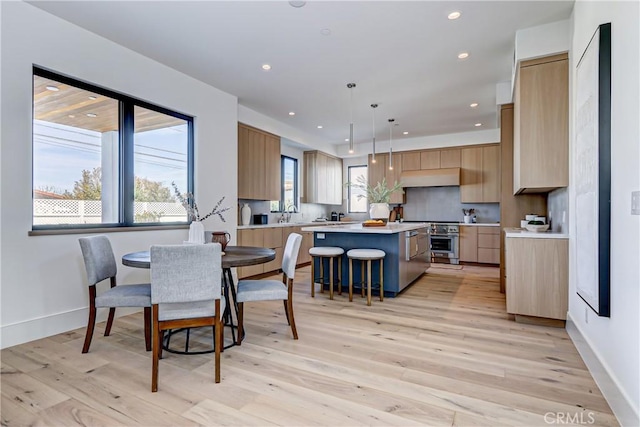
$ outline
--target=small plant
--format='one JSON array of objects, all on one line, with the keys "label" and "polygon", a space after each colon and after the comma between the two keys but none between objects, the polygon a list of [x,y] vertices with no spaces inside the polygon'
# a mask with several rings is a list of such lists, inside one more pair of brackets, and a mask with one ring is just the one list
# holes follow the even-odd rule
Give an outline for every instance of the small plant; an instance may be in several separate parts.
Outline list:
[{"label": "small plant", "polygon": [[[366,196],[369,203],[389,203],[392,194],[397,191],[403,192],[402,187],[402,183],[395,182],[393,186],[387,187],[386,178],[383,178],[382,182],[379,182],[374,186],[369,185],[364,177],[361,175],[356,178],[356,183],[347,182],[344,186],[350,186],[366,192]],[[363,194],[358,194],[358,199],[365,197]]]},{"label": "small plant", "polygon": [[187,212],[188,218],[191,221],[203,221],[213,215],[217,215],[222,222],[226,222],[224,217],[222,214],[230,209],[230,207],[220,208],[225,198],[224,196],[221,198],[211,212],[201,217],[200,215],[198,206],[192,193],[188,192],[183,195],[179,190],[175,182],[171,182],[174,190],[175,196]]}]

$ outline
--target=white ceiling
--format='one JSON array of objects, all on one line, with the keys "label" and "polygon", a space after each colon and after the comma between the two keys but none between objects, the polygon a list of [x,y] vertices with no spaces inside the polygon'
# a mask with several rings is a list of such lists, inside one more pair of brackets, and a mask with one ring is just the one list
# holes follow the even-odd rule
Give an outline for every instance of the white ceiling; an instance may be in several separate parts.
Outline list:
[{"label": "white ceiling", "polygon": [[[516,30],[569,18],[574,1],[366,1],[310,1],[302,8],[294,8],[286,1],[60,1],[36,1],[31,4],[238,97],[240,104],[331,144],[343,144],[349,133],[349,81],[358,84],[353,91],[354,138],[356,143],[370,141],[372,134],[372,103],[376,102],[376,133],[379,140],[389,139],[388,118],[395,118],[394,139],[403,138],[402,131],[409,131],[408,138],[497,128],[496,83],[510,80]],[[463,14],[457,21],[447,20],[447,14],[457,10]],[[462,51],[470,52],[469,58],[461,61],[457,56]],[[260,68],[265,62],[273,67],[267,73]],[[468,107],[471,102],[480,103],[476,109]],[[330,30],[330,35],[321,34],[324,29]]]}]

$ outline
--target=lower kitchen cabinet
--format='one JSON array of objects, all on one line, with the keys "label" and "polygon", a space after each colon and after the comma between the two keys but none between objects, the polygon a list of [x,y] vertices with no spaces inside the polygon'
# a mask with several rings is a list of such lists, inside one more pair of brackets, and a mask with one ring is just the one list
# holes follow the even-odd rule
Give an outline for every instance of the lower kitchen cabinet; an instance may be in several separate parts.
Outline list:
[{"label": "lower kitchen cabinet", "polygon": [[506,264],[506,292],[507,312],[515,315],[518,321],[518,315],[561,320],[566,320],[568,305],[568,238],[512,237],[507,235],[505,252]]},{"label": "lower kitchen cabinet", "polygon": [[500,227],[492,226],[464,225],[460,225],[459,259],[463,262],[472,262],[492,264],[500,264]]}]

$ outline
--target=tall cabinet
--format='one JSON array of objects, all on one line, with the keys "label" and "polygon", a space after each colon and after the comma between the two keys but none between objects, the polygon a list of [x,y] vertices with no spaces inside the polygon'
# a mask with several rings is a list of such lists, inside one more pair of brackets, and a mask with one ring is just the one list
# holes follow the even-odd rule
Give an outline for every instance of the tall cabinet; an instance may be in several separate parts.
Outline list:
[{"label": "tall cabinet", "polygon": [[304,151],[304,172],[303,176],[304,198],[304,202],[308,203],[312,203],[336,205],[342,205],[342,200],[343,190],[342,159],[319,151]]},{"label": "tall cabinet", "polygon": [[[392,159],[392,163],[393,169],[389,169],[389,154],[385,153],[383,154],[376,154],[376,163],[372,163],[372,155],[368,155],[368,181],[369,185],[374,186],[385,178],[387,183],[387,187],[392,187],[396,181],[400,183],[403,166],[403,154],[393,154]],[[400,204],[405,202],[405,195],[400,191],[396,191],[391,195],[389,204]]]},{"label": "tall cabinet", "polygon": [[461,149],[461,176],[460,197],[462,203],[495,203],[500,201],[500,171],[501,159],[500,146],[496,144],[486,146],[465,148]]},{"label": "tall cabinet", "polygon": [[249,126],[239,123],[238,128],[238,199],[267,200],[280,200],[280,195],[281,170],[280,165],[280,137]]}]

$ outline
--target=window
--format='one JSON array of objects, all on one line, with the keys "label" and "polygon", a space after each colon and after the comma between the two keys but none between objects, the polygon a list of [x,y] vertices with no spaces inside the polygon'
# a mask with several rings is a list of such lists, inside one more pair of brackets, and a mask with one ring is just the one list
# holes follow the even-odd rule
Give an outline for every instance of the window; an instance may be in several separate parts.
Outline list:
[{"label": "window", "polygon": [[175,199],[172,185],[173,181],[181,192],[193,191],[193,118],[92,85],[34,67],[33,86],[33,229],[107,227],[187,223],[186,209]]},{"label": "window", "polygon": [[[349,186],[348,205],[350,213],[367,213],[367,195],[365,190],[356,188]],[[362,166],[348,166],[348,182],[353,183],[358,182],[358,180],[364,180],[365,184],[367,181],[367,165]]]},{"label": "window", "polygon": [[298,194],[298,174],[297,159],[286,156],[281,156],[281,200],[277,201],[271,201],[270,206],[272,212],[283,212],[292,206],[297,206]]}]

